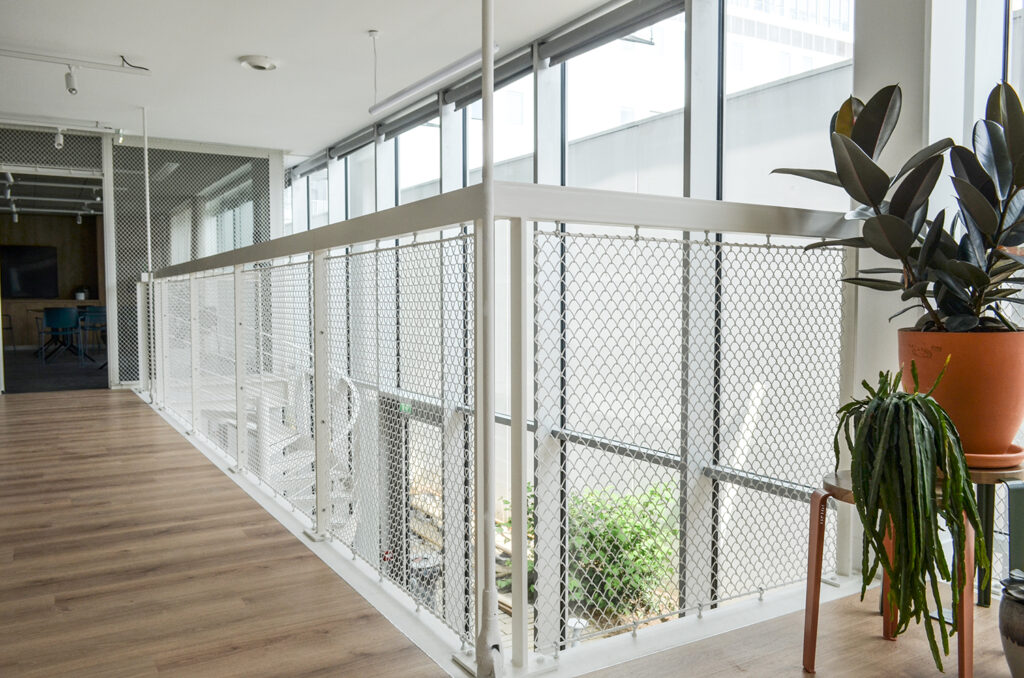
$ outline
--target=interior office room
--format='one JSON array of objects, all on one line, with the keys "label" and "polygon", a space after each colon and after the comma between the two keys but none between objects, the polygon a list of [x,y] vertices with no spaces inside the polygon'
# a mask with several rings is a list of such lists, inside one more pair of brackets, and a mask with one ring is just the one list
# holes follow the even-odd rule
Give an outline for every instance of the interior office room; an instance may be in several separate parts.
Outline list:
[{"label": "interior office room", "polygon": [[1024,4],[1019,0],[412,0],[271,2],[0,0],[0,676],[660,676],[670,674],[781,676],[1024,676]]},{"label": "interior office room", "polygon": [[[109,385],[106,371],[104,287],[100,284],[104,271],[102,239],[101,182],[96,179],[81,179],[34,174],[14,175],[7,172],[1,179],[6,208],[0,218],[0,248],[2,296],[5,393],[98,388]],[[65,328],[55,335],[46,321],[57,324],[61,315],[66,316]]]}]

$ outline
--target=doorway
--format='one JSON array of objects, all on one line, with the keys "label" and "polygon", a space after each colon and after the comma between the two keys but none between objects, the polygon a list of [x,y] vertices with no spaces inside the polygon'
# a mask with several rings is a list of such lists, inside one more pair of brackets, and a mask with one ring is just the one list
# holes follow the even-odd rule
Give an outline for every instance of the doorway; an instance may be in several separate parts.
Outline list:
[{"label": "doorway", "polygon": [[0,307],[5,393],[108,388],[106,345],[106,305],[104,283],[102,203],[102,183],[101,179],[4,173],[0,177]]}]

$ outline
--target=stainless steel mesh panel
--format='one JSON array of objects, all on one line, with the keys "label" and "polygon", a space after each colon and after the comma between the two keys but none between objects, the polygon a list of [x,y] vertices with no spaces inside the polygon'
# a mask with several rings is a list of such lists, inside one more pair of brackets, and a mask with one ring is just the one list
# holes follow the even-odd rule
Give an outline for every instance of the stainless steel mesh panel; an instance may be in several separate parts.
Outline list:
[{"label": "stainless steel mesh panel", "polygon": [[[152,247],[152,264],[155,269],[266,240],[270,235],[269,159],[265,158],[151,148],[149,152]],[[139,379],[138,340],[134,285],[149,268],[142,148],[136,146],[113,145],[113,168],[119,363],[120,381],[131,382]]]},{"label": "stainless steel mesh panel", "polygon": [[329,335],[332,534],[468,641],[473,635],[473,360],[473,236],[461,236],[339,255],[328,259],[330,321]]},{"label": "stainless steel mesh panel", "polygon": [[[626,629],[800,580],[806,572],[807,497],[833,465],[831,441],[839,395],[842,251],[652,237],[627,229],[579,229],[567,233],[541,229],[535,236],[535,491],[536,649],[547,652],[586,637]],[[834,527],[827,536],[828,557],[835,553]]]},{"label": "stainless steel mesh panel", "polygon": [[28,129],[0,127],[0,165],[4,166],[6,171],[16,171],[8,166],[87,170],[101,170],[102,164],[101,137],[94,135],[63,133],[63,147],[58,149],[54,146],[56,129],[44,131]]},{"label": "stainless steel mesh panel", "polygon": [[162,301],[163,313],[164,340],[162,344],[163,356],[162,360],[164,408],[179,419],[189,428],[192,423],[192,343],[191,310],[191,283],[188,277],[167,279],[163,284],[163,297]]},{"label": "stainless steel mesh panel", "polygon": [[242,310],[246,374],[244,389],[249,420],[247,444],[248,469],[273,491],[285,499],[302,514],[311,518],[314,513],[315,454],[313,432],[312,280],[311,262],[305,257],[293,263],[258,264],[244,272],[245,306]]},{"label": "stainless steel mesh panel", "polygon": [[237,460],[234,307],[234,279],[233,272],[199,275],[193,282],[197,286],[198,362],[196,373],[198,379],[195,427],[196,432],[221,451]]}]

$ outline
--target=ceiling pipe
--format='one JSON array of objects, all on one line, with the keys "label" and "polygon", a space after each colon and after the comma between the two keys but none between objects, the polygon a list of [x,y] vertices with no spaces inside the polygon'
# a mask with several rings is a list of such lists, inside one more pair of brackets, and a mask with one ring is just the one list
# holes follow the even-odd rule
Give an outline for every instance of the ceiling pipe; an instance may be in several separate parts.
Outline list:
[{"label": "ceiling pipe", "polygon": [[[379,114],[399,107],[404,104],[437,90],[441,84],[481,65],[483,49],[476,51],[404,88],[396,93],[373,105],[368,110],[369,114],[375,117]],[[493,54],[499,50],[499,46],[495,44],[490,58],[493,62]]]},{"label": "ceiling pipe", "polygon": [[5,198],[11,200],[37,202],[58,202],[80,204],[88,204],[99,203],[102,201],[98,198],[86,199],[65,198],[41,196],[30,196],[10,195]]},{"label": "ceiling pipe", "polygon": [[0,207],[0,213],[9,213],[16,216],[19,214],[63,214],[95,216],[102,213],[89,210],[84,211],[80,210],[59,209],[27,208],[16,208],[12,207]]}]

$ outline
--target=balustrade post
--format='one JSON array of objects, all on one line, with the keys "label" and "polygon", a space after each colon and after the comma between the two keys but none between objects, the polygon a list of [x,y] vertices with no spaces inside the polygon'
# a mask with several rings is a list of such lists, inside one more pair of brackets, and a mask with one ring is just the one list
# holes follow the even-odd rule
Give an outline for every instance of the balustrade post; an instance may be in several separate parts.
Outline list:
[{"label": "balustrade post", "polygon": [[315,520],[313,532],[306,533],[309,538],[315,541],[321,541],[326,538],[331,520],[330,461],[330,384],[328,342],[329,305],[328,296],[327,249],[314,252],[312,266],[312,305],[314,409],[315,481]]},{"label": "balustrade post", "polygon": [[198,278],[196,273],[189,273],[189,280],[190,308],[191,394],[190,430],[193,435],[198,431],[198,423],[201,398],[200,393],[200,349],[201,337],[199,316],[200,316]]},{"label": "balustrade post", "polygon": [[244,338],[244,307],[245,303],[244,266],[237,263],[233,268],[234,301],[233,308],[234,361],[235,375],[235,407],[236,429],[235,435],[236,465],[232,470],[237,471],[248,468],[248,421],[245,384],[247,371]]},{"label": "balustrade post", "polygon": [[528,333],[530,326],[531,278],[528,274],[528,231],[522,218],[510,219],[510,408],[511,428],[510,433],[512,498],[511,502],[512,548],[511,574],[512,594],[512,665],[518,667],[526,666],[528,657],[528,625],[529,617],[528,594],[528,565],[529,545],[527,532],[528,510],[527,480],[529,471],[528,466],[527,397]]}]

